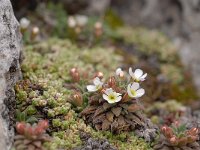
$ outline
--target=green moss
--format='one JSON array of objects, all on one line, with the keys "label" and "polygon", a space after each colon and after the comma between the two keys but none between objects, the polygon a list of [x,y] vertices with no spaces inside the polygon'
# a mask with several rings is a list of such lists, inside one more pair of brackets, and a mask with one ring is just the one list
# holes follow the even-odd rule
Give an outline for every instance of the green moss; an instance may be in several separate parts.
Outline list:
[{"label": "green moss", "polygon": [[20,101],[21,102],[26,101],[27,97],[27,95],[26,91],[21,91],[23,90],[19,91],[18,92],[16,95],[16,96],[19,102]]},{"label": "green moss", "polygon": [[148,30],[144,28],[133,28],[125,27],[123,28],[122,28],[118,31],[119,33],[124,39],[127,43],[134,43],[138,48],[138,49],[146,55],[158,55],[159,60],[163,62],[176,62],[177,60],[177,50],[175,46],[171,43],[167,37],[162,34],[162,33],[155,30]]},{"label": "green moss", "polygon": [[[86,48],[79,48],[77,47],[67,40],[53,39],[48,40],[48,41],[33,45],[30,45],[25,48],[25,54],[26,58],[22,65],[24,79],[16,85],[16,91],[18,96],[17,101],[19,110],[23,112],[26,110],[35,117],[39,116],[42,118],[51,120],[49,130],[53,137],[53,141],[45,144],[48,149],[66,148],[71,149],[81,145],[82,141],[80,139],[80,131],[89,132],[94,138],[106,138],[114,145],[121,149],[149,149],[149,144],[129,133],[117,135],[113,135],[110,133],[103,133],[95,131],[91,127],[86,125],[83,120],[79,118],[77,113],[72,108],[71,104],[69,102],[72,91],[64,86],[72,82],[69,73],[70,69],[74,67],[80,68],[80,70],[89,74],[92,74],[97,71],[103,72],[105,76],[109,76],[108,72],[114,71],[117,67],[121,65],[122,59],[120,55],[115,54],[113,50],[109,48],[95,47],[90,49]],[[80,88],[84,91],[85,84],[83,80]]]}]

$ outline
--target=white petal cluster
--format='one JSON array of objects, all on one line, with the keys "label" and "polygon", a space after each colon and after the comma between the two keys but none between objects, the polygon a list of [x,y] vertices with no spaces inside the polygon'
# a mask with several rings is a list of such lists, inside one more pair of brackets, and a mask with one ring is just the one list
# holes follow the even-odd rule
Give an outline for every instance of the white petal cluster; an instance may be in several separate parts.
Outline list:
[{"label": "white petal cluster", "polygon": [[[131,77],[133,80],[133,82],[129,83],[127,87],[127,93],[130,99],[131,98],[136,99],[141,97],[145,94],[145,90],[142,88],[140,88],[140,81],[144,81],[147,76],[147,73],[144,74],[142,70],[141,69],[137,69],[133,72],[132,68],[129,68],[129,73]],[[112,89],[114,88],[104,88],[108,86],[103,86],[104,83],[101,81],[99,77],[95,77],[93,81],[93,85],[89,85],[88,84],[87,89],[89,92],[93,92],[100,91],[100,90],[104,92],[103,96],[102,94],[104,100],[111,104],[116,103],[122,100],[122,94],[117,92]],[[115,72],[116,76],[121,77],[126,77],[123,75],[125,75],[124,71],[120,68],[117,68]],[[125,82],[126,84],[126,81]]]},{"label": "white petal cluster", "polygon": [[116,75],[120,77],[123,77],[124,75],[124,73],[121,68],[117,68],[116,71]]},{"label": "white petal cluster", "polygon": [[102,88],[103,84],[103,82],[99,79],[101,78],[96,77],[95,79],[94,77],[93,84],[95,85],[89,85],[87,86],[87,90],[90,92],[94,92],[100,90]]},{"label": "white petal cluster", "polygon": [[129,97],[134,98],[138,98],[144,95],[145,93],[145,91],[142,87],[141,89],[139,83],[135,82],[134,82],[130,84],[129,84],[127,88],[127,92],[129,96]]},{"label": "white petal cluster", "polygon": [[129,73],[133,80],[137,82],[144,81],[147,76],[147,73],[144,74],[142,70],[141,69],[137,69],[133,72],[132,68],[130,66],[129,71]]},{"label": "white petal cluster", "polygon": [[25,29],[28,28],[29,24],[30,26],[30,20],[28,20],[28,19],[24,17],[25,18],[21,18],[20,20],[20,24],[21,28]]},{"label": "white petal cluster", "polygon": [[75,18],[73,16],[69,16],[68,19],[67,24],[68,22],[68,26],[71,28],[74,28],[76,25],[77,24]]},{"label": "white petal cluster", "polygon": [[78,26],[81,27],[85,26],[88,22],[88,17],[84,15],[77,15],[73,16],[69,16],[68,18],[68,22],[67,20],[68,25],[70,28],[74,28]]},{"label": "white petal cluster", "polygon": [[108,103],[112,104],[113,103],[119,102],[122,98],[121,93],[118,93],[112,90],[114,89],[110,88],[108,90],[107,88],[104,95],[103,93],[103,97]]}]

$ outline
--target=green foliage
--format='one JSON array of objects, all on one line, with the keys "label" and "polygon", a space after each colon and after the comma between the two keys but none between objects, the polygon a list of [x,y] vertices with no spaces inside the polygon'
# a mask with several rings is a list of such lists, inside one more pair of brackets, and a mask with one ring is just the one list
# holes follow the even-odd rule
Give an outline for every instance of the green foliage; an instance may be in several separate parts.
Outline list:
[{"label": "green foliage", "polygon": [[[129,133],[115,136],[108,133],[103,133],[95,131],[84,123],[83,120],[78,118],[78,114],[71,108],[71,104],[69,102],[72,91],[69,87],[72,82],[69,72],[71,68],[75,67],[79,68],[83,71],[93,74],[97,71],[103,70],[104,76],[108,77],[110,71],[114,71],[121,63],[122,57],[114,53],[113,50],[108,48],[94,47],[90,49],[86,48],[79,48],[67,40],[53,39],[48,40],[48,41],[33,45],[26,46],[25,51],[25,55],[26,57],[22,65],[22,69],[24,74],[24,80],[17,84],[16,92],[24,91],[20,95],[26,95],[18,97],[21,99],[17,99],[17,106],[20,111],[28,110],[30,114],[38,115],[42,118],[48,118],[52,120],[52,124],[50,124],[50,131],[54,141],[45,143],[46,148],[52,150],[66,148],[71,149],[82,144],[79,133],[82,131],[90,133],[97,138],[108,138],[111,143],[119,148],[134,149],[149,149],[149,145],[142,140]],[[81,80],[80,89],[85,90],[85,84],[87,83]],[[82,97],[87,101],[87,96],[86,95]],[[33,108],[36,108],[36,114]]]},{"label": "green foliage", "polygon": [[22,112],[18,110],[17,109],[15,115],[16,113],[16,120],[19,122],[25,122],[33,124],[34,123],[38,121],[38,119],[36,117],[32,116],[28,116],[26,112],[27,111]]},{"label": "green foliage", "polygon": [[108,9],[105,14],[104,19],[106,23],[111,27],[109,28],[116,29],[123,26],[124,24],[122,20],[112,9]]},{"label": "green foliage", "polygon": [[53,36],[64,38],[67,37],[67,14],[64,9],[62,4],[60,3],[55,4],[51,2],[49,2],[47,8],[56,16],[54,16],[56,19],[56,24],[53,30]]}]

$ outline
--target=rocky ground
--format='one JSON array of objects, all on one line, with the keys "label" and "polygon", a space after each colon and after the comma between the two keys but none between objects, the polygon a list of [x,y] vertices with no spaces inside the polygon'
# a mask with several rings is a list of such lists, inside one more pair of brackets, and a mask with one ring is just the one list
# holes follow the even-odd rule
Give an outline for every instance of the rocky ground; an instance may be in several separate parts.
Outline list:
[{"label": "rocky ground", "polygon": [[[172,42],[161,32],[140,27],[134,27],[126,26],[116,13],[110,10],[105,13],[102,18],[96,17],[90,17],[77,15],[69,16],[61,5],[49,3],[39,5],[34,13],[27,14],[28,20],[21,20],[21,30],[23,37],[24,46],[23,53],[23,61],[21,65],[23,79],[18,82],[15,87],[16,97],[16,107],[14,120],[15,126],[15,138],[13,150],[30,149],[49,149],[56,150],[72,149],[79,150],[94,149],[111,150],[118,149],[123,150],[178,149],[200,149],[198,137],[199,119],[199,112],[193,109],[199,109],[197,101],[199,98],[196,91],[191,73],[184,68],[179,57],[177,46]],[[145,93],[139,100],[127,98],[126,92],[129,79],[128,71],[130,66],[134,69],[139,68],[148,73],[146,80],[141,83],[141,87],[145,89]],[[102,94],[103,90],[96,93],[91,93],[86,89],[87,85],[91,84],[94,77],[102,78],[105,83],[103,89],[109,87],[122,94],[122,99],[119,103],[111,104],[102,99]],[[115,70],[120,67],[123,71],[123,78],[118,78],[115,74]],[[160,136],[162,140],[158,140]]]}]

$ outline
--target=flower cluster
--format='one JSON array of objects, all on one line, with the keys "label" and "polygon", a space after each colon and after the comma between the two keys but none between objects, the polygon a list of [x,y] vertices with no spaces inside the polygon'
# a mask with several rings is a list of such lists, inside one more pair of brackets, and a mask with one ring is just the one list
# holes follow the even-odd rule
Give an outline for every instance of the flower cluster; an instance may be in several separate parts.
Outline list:
[{"label": "flower cluster", "polygon": [[31,126],[29,123],[22,122],[18,122],[16,126],[16,129],[19,134],[22,135],[26,136],[27,138],[31,138],[35,136],[39,136],[44,133],[45,133],[45,132],[49,125],[48,126],[48,121],[44,120],[40,120],[38,124],[35,124]]},{"label": "flower cluster", "polygon": [[[103,99],[107,101],[108,103],[113,104],[111,103],[116,103],[120,101],[125,101],[130,98],[132,98],[136,99],[144,95],[145,91],[143,88],[140,88],[140,82],[144,81],[147,75],[147,73],[144,74],[142,70],[141,69],[137,69],[133,72],[132,68],[129,68],[129,76],[126,76],[124,70],[123,72],[121,68],[118,68],[116,71],[115,76],[110,77],[108,81],[105,84],[99,77],[95,77],[93,80],[93,84],[91,85],[87,85],[87,90],[90,92],[95,92],[99,91],[103,93],[102,95]],[[123,91],[126,90],[126,92]]]},{"label": "flower cluster", "polygon": [[161,129],[162,132],[165,137],[170,144],[174,146],[180,146],[190,144],[190,143],[194,143],[198,138],[198,134],[199,132],[197,128],[191,128],[190,130],[186,130],[186,129],[185,125],[180,125],[179,123],[175,123],[172,127],[165,126],[164,125]]}]

